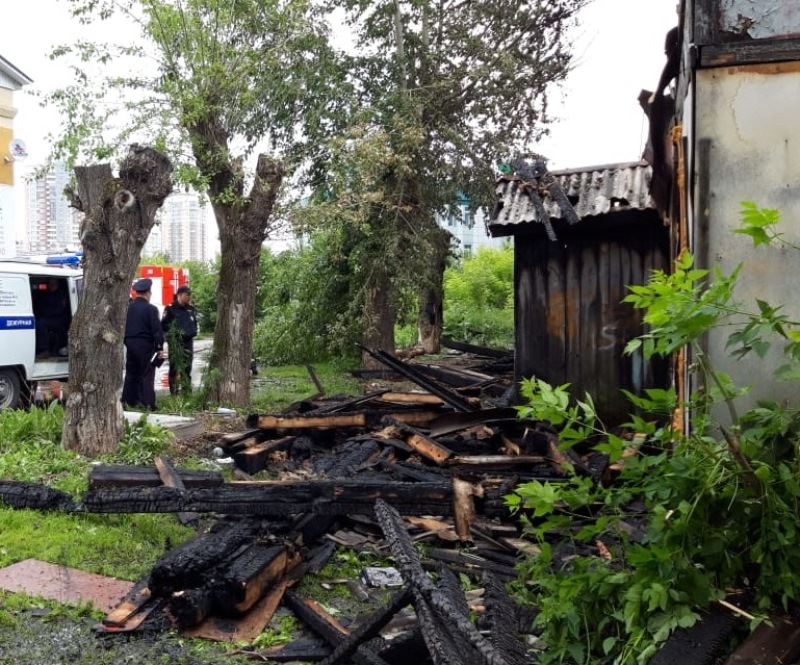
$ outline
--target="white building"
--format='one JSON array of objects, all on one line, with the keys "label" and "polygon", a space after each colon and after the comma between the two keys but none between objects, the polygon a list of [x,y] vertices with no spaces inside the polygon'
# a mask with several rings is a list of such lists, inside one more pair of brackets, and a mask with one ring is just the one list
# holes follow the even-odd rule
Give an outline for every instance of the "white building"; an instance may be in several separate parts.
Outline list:
[{"label": "white building", "polygon": [[82,214],[70,206],[63,192],[70,181],[70,173],[64,163],[58,162],[47,173],[30,179],[26,183],[26,222],[27,234],[22,248],[24,252],[34,254],[60,252],[67,250],[75,250],[79,248],[79,231]]},{"label": "white building", "polygon": [[143,250],[144,255],[165,254],[173,264],[189,260],[206,262],[211,259],[207,248],[208,224],[211,216],[210,205],[195,193],[174,193],[167,198],[157,216],[155,225]]}]

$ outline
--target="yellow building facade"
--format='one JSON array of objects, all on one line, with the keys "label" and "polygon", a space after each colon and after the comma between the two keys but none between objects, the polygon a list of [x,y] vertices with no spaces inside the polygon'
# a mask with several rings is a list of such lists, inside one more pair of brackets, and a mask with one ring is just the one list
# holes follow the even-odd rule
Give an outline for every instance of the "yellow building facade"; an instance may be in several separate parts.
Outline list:
[{"label": "yellow building facade", "polygon": [[24,150],[21,144],[15,141],[13,122],[16,114],[14,103],[14,93],[32,82],[30,78],[0,54],[0,258],[16,255],[14,200],[14,170],[15,160]]}]

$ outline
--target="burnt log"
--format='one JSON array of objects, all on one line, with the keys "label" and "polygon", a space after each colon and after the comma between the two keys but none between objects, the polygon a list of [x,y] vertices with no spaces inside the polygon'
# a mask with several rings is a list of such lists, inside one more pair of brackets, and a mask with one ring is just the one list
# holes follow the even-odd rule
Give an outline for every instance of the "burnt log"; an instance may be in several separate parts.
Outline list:
[{"label": "burnt log", "polygon": [[[92,467],[89,476],[89,489],[96,489],[116,487],[157,487],[163,484],[157,468],[153,467],[122,465],[98,465]],[[223,484],[224,480],[220,472],[180,469],[176,470],[185,488],[215,487]]]},{"label": "burnt log", "polygon": [[48,510],[54,510],[71,512],[78,509],[71,496],[63,492],[48,487],[42,484],[20,481],[7,481],[0,481],[0,503],[10,508],[19,509]]},{"label": "burnt log", "polygon": [[[467,617],[462,616],[445,594],[435,586],[422,567],[410,538],[397,511],[381,499],[375,503],[375,514],[385,535],[391,551],[405,582],[411,587],[415,600],[415,608],[428,614],[433,621],[420,621],[428,648],[436,649],[445,644],[453,645],[459,655],[469,654],[453,662],[451,653],[445,654],[441,662],[468,663],[472,662],[493,665],[512,665],[475,627]],[[432,628],[433,633],[426,632]]]},{"label": "burnt log", "polygon": [[518,631],[518,617],[519,613],[516,603],[506,591],[501,581],[494,575],[487,572],[484,576],[483,580],[485,592],[485,618],[490,634],[490,640],[497,650],[504,654],[508,661],[514,663],[529,663],[527,648],[520,639]]},{"label": "burnt log", "polygon": [[375,499],[383,499],[405,514],[414,515],[436,514],[441,515],[452,515],[452,488],[450,482],[432,483],[391,483],[369,480],[332,480],[320,481],[235,482],[212,488],[178,490],[166,487],[149,488],[102,489],[85,493],[79,507],[84,512],[99,513],[162,513],[188,511],[192,512],[275,517],[306,513],[333,515],[359,514],[372,516]]}]

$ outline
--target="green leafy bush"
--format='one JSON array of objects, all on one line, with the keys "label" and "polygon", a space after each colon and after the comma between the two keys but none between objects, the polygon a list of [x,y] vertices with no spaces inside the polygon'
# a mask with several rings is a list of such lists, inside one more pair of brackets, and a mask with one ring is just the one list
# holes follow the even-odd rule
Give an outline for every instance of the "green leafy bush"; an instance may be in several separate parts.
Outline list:
[{"label": "green leafy bush", "polygon": [[512,247],[506,246],[500,249],[482,247],[474,254],[447,268],[444,280],[444,334],[456,340],[500,348],[512,348],[514,344],[514,253]]},{"label": "green leafy bush", "polygon": [[[800,598],[800,532],[798,526],[800,499],[799,411],[773,403],[762,403],[740,415],[734,402],[746,391],[715,369],[700,341],[712,326],[729,330],[728,351],[739,358],[753,352],[763,358],[776,339],[784,344],[783,363],[775,370],[782,379],[796,377],[798,328],[780,309],[760,300],[749,310],[734,300],[738,268],[730,275],[695,268],[691,254],[682,255],[671,274],[656,270],[646,285],[632,287],[628,302],[644,311],[648,332],[628,345],[628,352],[641,348],[646,356],[667,355],[688,346],[701,388],[680,405],[673,391],[651,390],[641,397],[628,395],[641,414],[632,418],[627,436],[606,432],[595,418],[590,398],[577,402],[568,395],[567,386],[553,387],[532,378],[522,386],[528,403],[519,409],[522,416],[549,420],[560,432],[561,445],[566,448],[589,442],[596,451],[607,454],[611,462],[623,461],[618,478],[607,488],[569,469],[566,483],[527,483],[506,499],[509,506],[517,512],[542,553],[523,561],[516,590],[520,599],[541,609],[535,621],[547,648],[542,663],[645,663],[675,628],[693,625],[701,611],[733,589],[748,588],[754,600],[750,611],[762,617],[774,608],[792,608]],[[780,215],[747,203],[742,213],[742,231],[757,242],[781,240],[774,228]],[[679,405],[691,413],[691,427],[685,432],[674,430],[670,416]],[[716,403],[728,407],[725,423],[713,418]]]}]

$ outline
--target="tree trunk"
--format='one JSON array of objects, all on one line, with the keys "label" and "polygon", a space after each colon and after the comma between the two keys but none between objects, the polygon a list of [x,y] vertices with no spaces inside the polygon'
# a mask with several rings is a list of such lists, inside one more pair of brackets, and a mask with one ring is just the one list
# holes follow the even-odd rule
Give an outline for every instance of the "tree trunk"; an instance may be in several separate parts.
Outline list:
[{"label": "tree trunk", "polygon": [[450,253],[450,244],[453,236],[447,231],[437,226],[430,233],[431,240],[430,244],[431,260],[429,264],[429,273],[420,294],[420,309],[418,317],[418,343],[425,354],[434,354],[440,352],[443,325],[444,273]]},{"label": "tree trunk", "polygon": [[[364,314],[364,346],[394,354],[395,348],[394,328],[396,317],[393,288],[390,277],[382,265],[376,265],[366,289],[366,300]],[[385,369],[381,363],[365,352],[362,356],[362,368],[367,369]]]},{"label": "tree trunk", "polygon": [[79,192],[67,192],[73,206],[86,214],[80,231],[85,261],[83,291],[70,331],[69,342],[70,375],[62,435],[63,446],[88,457],[94,457],[116,450],[124,432],[123,409],[120,401],[123,370],[123,341],[130,288],[143,247],[152,228],[156,213],[172,190],[171,178],[172,166],[167,157],[150,148],[133,145],[120,166],[119,178],[114,178],[109,164],[75,168]]},{"label": "tree trunk", "polygon": [[253,334],[256,293],[261,247],[267,235],[267,228],[278,191],[283,181],[284,172],[282,164],[260,154],[256,171],[256,178],[247,202],[228,203],[229,197],[220,197],[223,191],[212,191],[212,203],[219,229],[221,245],[221,263],[218,288],[217,317],[211,366],[216,370],[211,387],[211,397],[217,402],[245,408],[249,405]]}]

